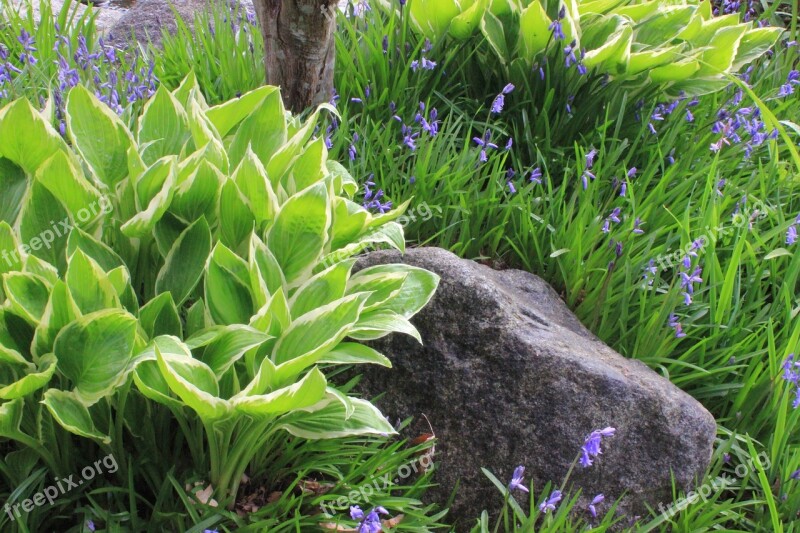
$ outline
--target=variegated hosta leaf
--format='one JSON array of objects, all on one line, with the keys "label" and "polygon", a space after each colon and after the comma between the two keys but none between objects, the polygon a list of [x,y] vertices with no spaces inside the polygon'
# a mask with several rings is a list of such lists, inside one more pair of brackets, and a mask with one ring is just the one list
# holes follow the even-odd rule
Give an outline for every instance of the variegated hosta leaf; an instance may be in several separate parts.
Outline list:
[{"label": "variegated hosta leaf", "polygon": [[380,412],[376,407],[366,400],[355,398],[350,398],[353,410],[348,418],[347,408],[336,398],[329,398],[309,408],[298,410],[281,418],[279,422],[279,427],[296,436],[308,439],[327,439],[366,435],[391,435],[396,433],[393,427]]}]

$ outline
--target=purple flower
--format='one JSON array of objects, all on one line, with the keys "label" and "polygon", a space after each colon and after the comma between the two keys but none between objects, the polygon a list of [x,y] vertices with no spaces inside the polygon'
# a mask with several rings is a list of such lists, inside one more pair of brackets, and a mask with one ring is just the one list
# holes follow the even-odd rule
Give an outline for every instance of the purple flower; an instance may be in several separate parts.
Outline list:
[{"label": "purple flower", "polygon": [[588,187],[589,179],[593,180],[597,178],[596,177],[590,170],[586,169],[585,169],[581,176],[583,188],[585,191]]},{"label": "purple flower", "polygon": [[790,474],[790,479],[799,480],[800,480],[800,469],[795,471]]},{"label": "purple flower", "polygon": [[605,498],[603,494],[599,494],[594,497],[590,504],[589,503],[588,509],[593,518],[597,518],[597,513],[596,506],[603,502]]},{"label": "purple flower", "polygon": [[564,47],[563,51],[565,56],[565,65],[568,69],[572,64],[578,62],[574,52],[574,47],[576,46],[576,42],[574,39],[568,46]]},{"label": "purple flower", "polygon": [[560,20],[555,20],[547,27],[552,33],[555,40],[563,40],[566,38],[563,32],[562,26]]},{"label": "purple flower", "polygon": [[[93,521],[92,520],[88,520],[86,526],[88,530],[92,532],[96,531],[96,527]],[[203,533],[210,532],[210,530],[205,530],[207,531]]]},{"label": "purple flower", "polygon": [[540,168],[536,166],[536,168],[532,170],[530,175],[528,180],[534,183],[541,184],[542,182],[542,172]]},{"label": "purple flower", "polygon": [[636,167],[631,167],[627,172],[627,176],[628,178],[632,178],[636,175],[638,171]]},{"label": "purple flower", "polygon": [[798,235],[797,231],[797,227],[794,225],[790,225],[787,231],[786,238],[786,245],[792,245],[796,243]]},{"label": "purple flower", "polygon": [[554,490],[549,497],[549,498],[542,502],[539,507],[540,511],[546,514],[550,511],[555,511],[557,505],[562,498],[562,494],[560,490]]},{"label": "purple flower", "polygon": [[20,63],[33,65],[37,63],[37,59],[34,57],[33,53],[37,51],[35,44],[35,38],[24,29],[22,29],[17,39],[22,45],[23,51],[20,55]]},{"label": "purple flower", "polygon": [[428,59],[423,57],[422,60],[421,65],[423,69],[428,70],[432,70],[436,67],[437,63]]},{"label": "purple flower", "polygon": [[507,151],[511,149],[513,145],[513,138],[509,138],[505,146],[505,150]]},{"label": "purple flower", "polygon": [[509,83],[502,89],[501,93],[505,95],[510,94],[515,88],[514,84]]},{"label": "purple flower", "polygon": [[585,162],[586,168],[591,169],[593,166],[596,155],[597,156],[598,152],[596,149],[592,148],[585,156]]},{"label": "purple flower", "polygon": [[698,277],[701,272],[700,267],[696,267],[694,271],[690,275],[685,272],[680,272],[681,282],[681,287],[686,289],[689,294],[694,294],[694,284],[698,284],[703,282],[702,278]]},{"label": "purple flower", "polygon": [[643,234],[644,230],[641,229],[641,224],[642,226],[643,222],[640,217],[636,217],[634,221],[634,226],[632,232],[632,233],[637,234]]},{"label": "purple flower", "polygon": [[615,428],[607,427],[600,430],[595,430],[586,437],[584,445],[581,448],[581,456],[579,462],[583,467],[590,467],[593,463],[593,459],[602,453],[601,448],[602,439],[613,437],[615,434]]},{"label": "purple flower", "polygon": [[514,470],[511,481],[509,484],[509,490],[513,490],[518,489],[524,492],[528,493],[529,489],[523,484],[523,479],[525,468],[524,466],[519,466]]},{"label": "purple flower", "polygon": [[676,338],[681,338],[687,335],[682,331],[682,327],[678,320],[676,315],[670,314],[668,321],[668,325],[674,329]]},{"label": "purple flower", "polygon": [[490,112],[493,114],[499,114],[502,112],[505,102],[505,97],[504,93],[500,93],[495,97],[491,106]]},{"label": "purple flower", "polygon": [[382,531],[382,524],[379,514],[387,515],[390,513],[384,508],[379,506],[373,509],[366,515],[358,505],[350,507],[350,515],[353,520],[360,521],[357,531],[360,533],[378,533]]},{"label": "purple flower", "polygon": [[511,181],[508,181],[507,184],[509,188],[509,190],[511,194],[515,194],[517,191],[515,187]]}]

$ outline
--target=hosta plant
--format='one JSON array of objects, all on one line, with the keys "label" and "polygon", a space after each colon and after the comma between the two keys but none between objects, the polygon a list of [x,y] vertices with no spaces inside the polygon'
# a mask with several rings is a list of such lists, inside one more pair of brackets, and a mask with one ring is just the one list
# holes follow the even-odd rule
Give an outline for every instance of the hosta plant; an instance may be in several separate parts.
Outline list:
[{"label": "hosta plant", "polygon": [[158,405],[170,410],[185,437],[196,471],[207,478],[221,503],[232,504],[245,470],[256,476],[283,433],[309,439],[395,432],[392,426],[370,402],[344,394],[328,383],[323,370],[333,365],[369,363],[391,366],[386,357],[359,342],[399,331],[420,338],[409,320],[431,298],[439,279],[432,273],[405,265],[376,266],[353,273],[356,254],[375,244],[404,249],[403,229],[396,221],[406,206],[376,216],[351,200],[357,184],[341,165],[328,160],[324,141],[313,137],[320,109],[303,121],[286,113],[278,89],[266,86],[220,106],[208,107],[191,76],[174,93],[160,88],[146,106],[133,131],[92,94],[79,85],[69,93],[66,105],[67,140],[63,139],[44,115],[23,98],[0,110],[0,190],[4,199],[0,216],[0,401],[0,434],[36,451],[55,471],[64,470],[49,433],[58,427],[107,447],[140,435],[141,418]]},{"label": "hosta plant", "polygon": [[653,84],[672,95],[701,94],[718,90],[729,83],[728,77],[770,49],[783,31],[778,27],[755,27],[752,22],[741,23],[737,14],[713,17],[711,2],[694,0],[655,1],[603,0],[584,1],[512,0],[409,0],[410,14],[415,27],[429,38],[440,38],[446,34],[460,41],[481,33],[499,60],[506,65],[514,64],[528,73],[535,62],[542,62],[544,53],[551,50],[563,51],[565,61],[579,64],[599,74],[640,86]]}]

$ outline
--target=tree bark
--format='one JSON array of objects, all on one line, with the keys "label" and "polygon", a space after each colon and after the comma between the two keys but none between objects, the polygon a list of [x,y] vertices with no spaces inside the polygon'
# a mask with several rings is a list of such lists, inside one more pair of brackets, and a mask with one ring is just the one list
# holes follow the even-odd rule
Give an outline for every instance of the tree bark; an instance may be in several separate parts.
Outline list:
[{"label": "tree bark", "polygon": [[254,4],[260,21],[264,40],[267,83],[281,88],[284,102],[293,112],[298,113],[310,107],[331,100],[333,89],[333,78],[335,58],[336,0],[255,0]]}]

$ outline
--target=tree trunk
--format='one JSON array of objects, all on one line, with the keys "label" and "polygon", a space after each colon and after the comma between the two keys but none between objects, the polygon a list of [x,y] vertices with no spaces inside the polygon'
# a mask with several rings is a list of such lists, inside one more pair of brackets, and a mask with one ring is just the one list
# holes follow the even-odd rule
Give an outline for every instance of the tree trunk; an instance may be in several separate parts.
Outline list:
[{"label": "tree trunk", "polygon": [[310,107],[331,100],[333,89],[333,77],[335,57],[336,0],[255,0],[254,4],[261,23],[264,40],[267,83],[281,88],[284,102],[293,112],[298,113]]}]

